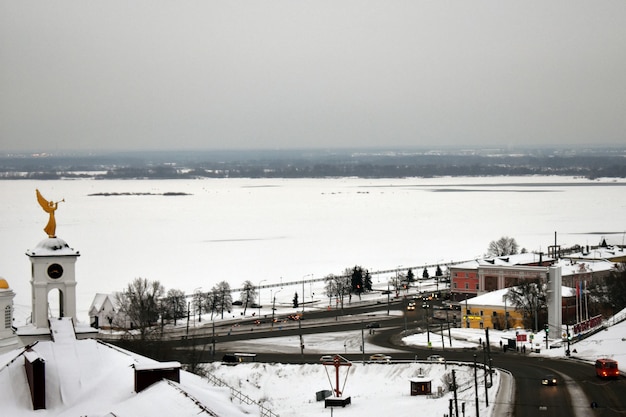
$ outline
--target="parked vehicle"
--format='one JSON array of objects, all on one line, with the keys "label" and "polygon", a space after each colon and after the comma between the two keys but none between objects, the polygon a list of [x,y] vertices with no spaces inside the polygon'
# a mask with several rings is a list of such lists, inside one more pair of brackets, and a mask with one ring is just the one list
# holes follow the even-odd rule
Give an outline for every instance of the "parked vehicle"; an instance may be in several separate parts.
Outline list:
[{"label": "parked vehicle", "polygon": [[380,328],[380,323],[376,322],[369,322],[371,323],[367,323],[366,326],[368,328]]},{"label": "parked vehicle", "polygon": [[427,360],[430,362],[445,362],[445,358],[439,355],[431,355],[427,357]]},{"label": "parked vehicle", "polygon": [[602,358],[595,361],[595,367],[596,375],[601,378],[617,378],[620,374],[618,366],[618,362],[612,359]]}]

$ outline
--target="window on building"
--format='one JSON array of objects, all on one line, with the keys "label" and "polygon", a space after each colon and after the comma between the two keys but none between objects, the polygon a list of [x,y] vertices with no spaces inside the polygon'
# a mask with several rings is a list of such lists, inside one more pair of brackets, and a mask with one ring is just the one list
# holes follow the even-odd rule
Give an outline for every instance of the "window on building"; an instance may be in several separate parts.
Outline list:
[{"label": "window on building", "polygon": [[453,285],[454,288],[457,289],[457,282],[454,282]]},{"label": "window on building", "polygon": [[497,312],[495,311],[493,311],[492,314],[493,317],[496,317],[497,316]]},{"label": "window on building", "polygon": [[482,315],[483,317],[484,313],[481,309],[480,314],[481,317]]},{"label": "window on building", "polygon": [[6,330],[7,329],[11,328],[12,322],[12,309],[10,305],[7,305],[5,308],[4,326]]},{"label": "window on building", "polygon": [[475,287],[476,290],[480,289],[479,288],[479,284],[477,283]]},{"label": "window on building", "polygon": [[466,282],[465,285],[465,289],[469,289],[469,283]]}]

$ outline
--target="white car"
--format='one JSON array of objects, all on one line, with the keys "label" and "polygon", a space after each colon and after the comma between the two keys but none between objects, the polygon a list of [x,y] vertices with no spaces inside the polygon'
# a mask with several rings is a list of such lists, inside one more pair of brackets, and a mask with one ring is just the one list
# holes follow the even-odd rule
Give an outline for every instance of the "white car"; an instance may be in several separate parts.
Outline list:
[{"label": "white car", "polygon": [[369,357],[369,360],[373,362],[382,362],[389,363],[391,360],[391,356],[380,353],[376,354],[374,354]]},{"label": "white car", "polygon": [[445,358],[439,355],[431,355],[427,357],[427,360],[430,362],[445,362]]},{"label": "white car", "polygon": [[320,357],[320,362],[325,363],[335,362],[334,361],[335,355],[324,355]]}]

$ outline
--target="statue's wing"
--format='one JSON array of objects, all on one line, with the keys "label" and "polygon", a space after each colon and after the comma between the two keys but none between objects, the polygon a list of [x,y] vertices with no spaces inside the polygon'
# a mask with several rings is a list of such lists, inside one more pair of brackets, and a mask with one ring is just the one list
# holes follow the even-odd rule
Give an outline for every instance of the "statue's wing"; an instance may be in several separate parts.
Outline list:
[{"label": "statue's wing", "polygon": [[49,202],[42,196],[38,189],[36,189],[36,191],[37,199],[40,205],[44,210],[45,211],[49,213],[52,211],[53,211],[50,206]]}]

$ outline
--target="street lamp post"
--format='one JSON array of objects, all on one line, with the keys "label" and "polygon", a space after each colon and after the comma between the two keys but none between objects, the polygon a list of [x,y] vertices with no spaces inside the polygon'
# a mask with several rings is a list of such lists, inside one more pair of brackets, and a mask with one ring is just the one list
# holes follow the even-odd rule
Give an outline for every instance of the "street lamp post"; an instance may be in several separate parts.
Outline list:
[{"label": "street lamp post", "polygon": [[265,279],[261,280],[260,279],[258,286],[258,298],[259,296],[258,303],[258,310],[259,320],[261,316],[261,292],[260,294],[261,288],[261,283],[262,283],[268,280]]},{"label": "street lamp post", "polygon": [[302,279],[302,314],[304,314],[305,310],[305,278],[311,276],[313,276],[313,274],[306,274],[308,275],[304,275]]},{"label": "street lamp post", "polygon": [[430,305],[428,303],[424,303],[422,306],[422,307],[426,312],[426,317],[427,337],[427,344],[430,349],[431,346],[430,338],[429,323],[429,309]]},{"label": "street lamp post", "polygon": [[271,327],[273,330],[274,325],[275,313],[275,307],[276,295],[282,290],[280,289],[273,294],[272,311],[272,320]]}]

